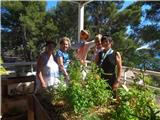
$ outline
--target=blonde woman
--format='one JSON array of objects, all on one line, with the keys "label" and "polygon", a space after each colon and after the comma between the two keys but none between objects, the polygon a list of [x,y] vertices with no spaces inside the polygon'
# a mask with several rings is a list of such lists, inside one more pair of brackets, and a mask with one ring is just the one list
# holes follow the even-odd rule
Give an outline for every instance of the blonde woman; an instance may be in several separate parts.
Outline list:
[{"label": "blonde woman", "polygon": [[97,34],[95,37],[95,45],[93,57],[93,59],[94,61],[99,52],[103,50],[104,48],[101,43],[102,34],[101,36],[101,34]]},{"label": "blonde woman", "polygon": [[59,66],[61,76],[62,75],[64,75],[65,79],[68,80],[69,78],[67,71],[67,68],[69,64],[70,60],[68,52],[70,45],[70,39],[68,37],[64,37],[60,39],[60,47],[56,53],[56,60]]}]

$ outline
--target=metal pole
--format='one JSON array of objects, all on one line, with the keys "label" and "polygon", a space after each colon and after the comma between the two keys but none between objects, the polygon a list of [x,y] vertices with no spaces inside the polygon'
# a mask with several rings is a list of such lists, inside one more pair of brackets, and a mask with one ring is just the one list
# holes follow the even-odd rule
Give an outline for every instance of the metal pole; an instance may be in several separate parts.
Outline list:
[{"label": "metal pole", "polygon": [[78,43],[80,40],[80,32],[83,28],[84,30],[84,6],[93,1],[94,0],[87,0],[89,1],[84,1],[80,2],[72,1],[74,3],[78,4]]},{"label": "metal pole", "polygon": [[79,3],[78,6],[78,43],[80,40],[80,32],[84,27],[84,4]]}]

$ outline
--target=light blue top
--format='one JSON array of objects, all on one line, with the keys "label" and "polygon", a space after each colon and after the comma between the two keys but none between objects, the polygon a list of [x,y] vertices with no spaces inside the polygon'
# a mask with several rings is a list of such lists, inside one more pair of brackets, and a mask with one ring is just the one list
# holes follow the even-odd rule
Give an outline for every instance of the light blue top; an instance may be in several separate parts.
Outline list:
[{"label": "light blue top", "polygon": [[66,71],[68,66],[69,65],[70,59],[69,58],[69,54],[68,53],[63,51],[60,49],[56,52],[56,58],[61,57],[63,58],[63,64]]}]

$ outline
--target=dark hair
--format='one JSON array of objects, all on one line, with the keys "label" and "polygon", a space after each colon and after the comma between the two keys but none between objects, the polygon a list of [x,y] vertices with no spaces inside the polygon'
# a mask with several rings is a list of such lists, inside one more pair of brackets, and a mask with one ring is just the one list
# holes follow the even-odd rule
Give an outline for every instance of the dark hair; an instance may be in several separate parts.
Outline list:
[{"label": "dark hair", "polygon": [[47,41],[46,42],[46,46],[49,46],[47,45],[52,44],[56,47],[57,44],[53,41],[49,40]]},{"label": "dark hair", "polygon": [[112,37],[107,34],[105,35],[103,35],[101,39],[102,42],[107,40],[108,41],[111,43],[113,42]]}]

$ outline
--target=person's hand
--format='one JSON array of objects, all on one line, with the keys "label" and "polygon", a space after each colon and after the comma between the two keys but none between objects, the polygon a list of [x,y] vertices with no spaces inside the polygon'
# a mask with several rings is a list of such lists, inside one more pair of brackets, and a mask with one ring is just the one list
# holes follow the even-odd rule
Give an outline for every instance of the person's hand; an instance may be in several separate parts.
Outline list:
[{"label": "person's hand", "polygon": [[41,84],[42,89],[43,88],[46,88],[47,86],[45,82]]},{"label": "person's hand", "polygon": [[119,88],[120,83],[121,82],[117,80],[113,85],[112,88],[113,90],[117,90],[118,86]]},{"label": "person's hand", "polygon": [[65,78],[68,82],[70,78],[69,79],[69,75],[65,75]]}]

